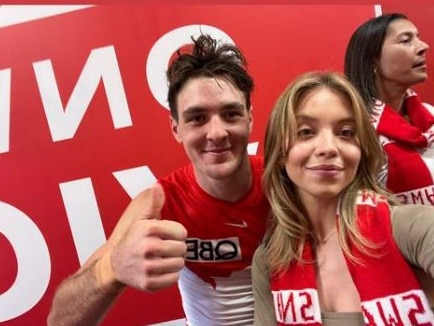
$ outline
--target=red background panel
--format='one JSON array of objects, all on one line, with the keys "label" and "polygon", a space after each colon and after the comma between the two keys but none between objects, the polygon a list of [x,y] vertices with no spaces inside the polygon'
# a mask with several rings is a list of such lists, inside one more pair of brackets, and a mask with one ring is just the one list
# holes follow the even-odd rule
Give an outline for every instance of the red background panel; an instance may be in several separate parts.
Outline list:
[{"label": "red background panel", "polygon": [[[105,234],[109,234],[130,198],[113,176],[113,172],[147,165],[156,177],[165,175],[188,161],[181,146],[177,144],[170,133],[168,112],[153,96],[146,74],[146,65],[151,49],[161,37],[180,27],[188,25],[211,25],[226,33],[242,50],[248,59],[250,71],[255,78],[256,88],[253,97],[254,130],[251,137],[251,142],[259,142],[258,152],[262,154],[262,141],[268,115],[278,96],[292,79],[301,73],[311,70],[342,70],[344,53],[350,35],[359,24],[374,15],[374,7],[370,2],[351,5],[341,2],[325,5],[312,4],[304,5],[248,2],[236,1],[237,5],[180,5],[175,0],[156,4],[98,6],[0,29],[0,71],[11,68],[10,147],[8,152],[0,154],[0,201],[11,205],[28,215],[43,235],[49,249],[51,264],[50,282],[42,298],[29,310],[13,319],[3,321],[3,325],[44,325],[55,289],[64,278],[78,269],[80,264],[61,194],[58,184],[85,178],[91,179]],[[50,60],[55,74],[58,92],[65,107],[91,52],[107,46],[113,46],[122,79],[132,124],[124,128],[114,129],[104,85],[100,83],[73,138],[54,142],[47,121],[33,66],[43,60]],[[128,290],[108,316],[103,325],[144,325],[176,319],[183,316],[177,289],[173,288],[152,294]],[[382,11],[401,11],[407,13],[419,28],[422,36],[428,43],[434,44],[432,29],[428,19],[433,16],[433,5],[426,7],[386,1]],[[18,269],[13,246],[0,232],[0,296],[12,286]],[[417,88],[425,101],[434,103],[431,82]]]}]

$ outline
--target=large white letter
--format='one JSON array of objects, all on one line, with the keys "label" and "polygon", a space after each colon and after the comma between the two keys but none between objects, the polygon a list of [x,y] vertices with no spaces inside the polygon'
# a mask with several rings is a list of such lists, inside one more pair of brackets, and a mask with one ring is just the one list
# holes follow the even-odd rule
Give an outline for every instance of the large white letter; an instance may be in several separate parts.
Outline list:
[{"label": "large white letter", "polygon": [[[85,178],[59,184],[73,238],[80,264],[82,265],[93,252],[106,241],[106,237],[103,226],[92,182],[90,178]],[[139,166],[139,167],[113,172],[113,174],[123,188],[131,198],[135,197],[139,192],[149,187],[156,182],[156,178],[150,169],[146,166]]]},{"label": "large white letter", "polygon": [[223,31],[215,27],[207,25],[187,25],[173,30],[164,35],[155,43],[150,51],[147,61],[146,68],[146,75],[150,89],[154,97],[161,105],[167,109],[169,109],[167,99],[168,87],[166,77],[166,72],[170,58],[174,52],[184,45],[192,42],[191,37],[196,38],[202,34],[209,34],[219,40],[226,43],[234,43],[232,39]]},{"label": "large white letter", "polygon": [[11,69],[0,70],[0,153],[4,153],[9,151],[10,122],[10,102],[11,80]]},{"label": "large white letter", "polygon": [[131,198],[133,198],[139,194],[143,190],[149,187],[157,181],[154,175],[148,166],[141,166],[139,167],[113,172],[114,176],[124,189]]},{"label": "large white letter", "polygon": [[4,202],[0,202],[0,232],[4,234],[11,244],[15,253],[18,267],[16,279],[12,285],[7,291],[0,295],[0,322],[12,319],[21,315],[29,310],[39,302],[48,287],[51,273],[51,265],[49,253],[47,245],[39,229],[27,215],[18,209]]},{"label": "large white letter", "polygon": [[125,92],[116,56],[113,46],[110,46],[92,50],[65,108],[63,107],[51,61],[46,60],[33,63],[36,78],[53,141],[58,141],[72,138],[75,134],[101,79],[103,82],[108,100],[114,126],[116,129],[131,126],[132,123]]},{"label": "large white letter", "polygon": [[92,183],[91,178],[85,178],[59,184],[67,215],[80,264],[83,264],[93,251],[105,242],[106,238],[102,223]]}]

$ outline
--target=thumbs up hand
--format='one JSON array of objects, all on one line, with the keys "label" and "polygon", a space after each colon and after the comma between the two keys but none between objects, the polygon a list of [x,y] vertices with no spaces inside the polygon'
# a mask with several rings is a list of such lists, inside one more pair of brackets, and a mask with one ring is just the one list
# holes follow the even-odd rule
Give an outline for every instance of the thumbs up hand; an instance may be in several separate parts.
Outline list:
[{"label": "thumbs up hand", "polygon": [[138,196],[129,204],[111,238],[112,250],[109,251],[112,271],[117,281],[125,285],[144,291],[153,291],[164,288],[176,283],[179,277],[179,272],[183,267],[187,247],[185,242],[187,235],[186,229],[179,223],[167,220],[161,220],[161,210],[164,204],[165,197],[161,185],[156,184]]}]

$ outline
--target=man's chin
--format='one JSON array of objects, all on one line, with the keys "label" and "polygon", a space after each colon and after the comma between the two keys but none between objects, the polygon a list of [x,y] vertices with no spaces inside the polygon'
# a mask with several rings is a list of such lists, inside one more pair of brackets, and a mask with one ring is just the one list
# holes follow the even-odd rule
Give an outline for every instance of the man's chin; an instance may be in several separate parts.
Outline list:
[{"label": "man's chin", "polygon": [[207,175],[212,178],[217,179],[224,179],[230,177],[236,172],[236,168],[233,162],[220,162],[222,163],[215,162],[215,163],[207,165],[206,172]]}]

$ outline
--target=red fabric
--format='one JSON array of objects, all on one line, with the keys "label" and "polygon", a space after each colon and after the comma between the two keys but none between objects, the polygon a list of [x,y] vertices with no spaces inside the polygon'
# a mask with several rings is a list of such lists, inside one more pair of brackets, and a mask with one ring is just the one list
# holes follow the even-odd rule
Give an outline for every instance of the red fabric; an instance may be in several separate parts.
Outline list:
[{"label": "red fabric", "polygon": [[[388,204],[379,196],[363,193],[358,198],[357,212],[358,216],[358,224],[361,234],[374,243],[381,245],[376,253],[382,255],[378,257],[367,256],[351,245],[352,253],[363,260],[363,264],[355,264],[347,259],[348,269],[361,298],[363,314],[368,325],[411,325],[419,324],[432,325],[434,318],[426,298],[421,289],[411,269],[400,252],[393,238]],[[316,264],[300,263],[294,261],[287,270],[272,278],[271,284],[278,321],[278,325],[321,325],[321,312],[316,283]],[[307,242],[304,247],[303,258],[308,262],[314,259],[314,252],[311,243]]]},{"label": "red fabric", "polygon": [[[269,210],[269,205],[261,186],[261,178],[263,170],[263,158],[256,156],[250,156],[250,161],[252,173],[252,187],[246,195],[236,202],[228,202],[211,197],[197,183],[195,179],[192,165],[188,165],[179,169],[165,178],[158,180],[163,187],[166,194],[166,201],[162,211],[162,218],[177,221],[184,225],[188,233],[188,242],[195,243],[200,247],[217,243],[223,241],[228,241],[237,245],[235,258],[229,254],[218,257],[209,256],[208,259],[189,259],[190,256],[194,256],[194,248],[189,249],[186,261],[186,266],[206,282],[214,284],[214,277],[228,277],[235,271],[244,269],[251,265],[253,254],[264,236],[266,225],[266,220]],[[224,246],[214,250],[210,248],[209,255],[223,250]],[[201,252],[200,248],[196,252]]]},{"label": "red fabric", "polygon": [[[390,190],[395,193],[401,193],[433,186],[433,179],[429,169],[421,157],[421,151],[428,147],[426,132],[434,125],[434,116],[424,107],[416,93],[409,91],[405,100],[405,105],[410,121],[410,123],[392,108],[378,101],[373,116],[374,126],[381,138],[388,160],[387,168],[388,174],[386,186]],[[434,205],[434,201],[430,204]]]}]

